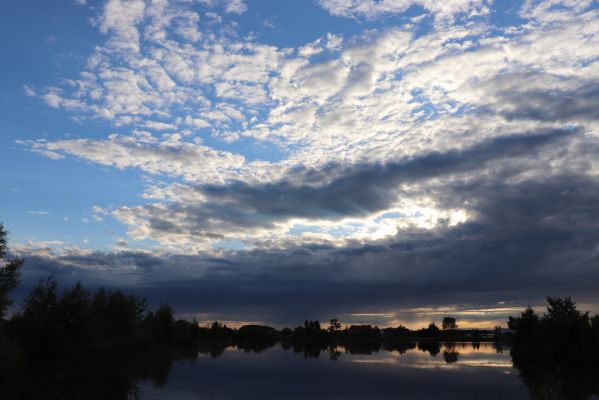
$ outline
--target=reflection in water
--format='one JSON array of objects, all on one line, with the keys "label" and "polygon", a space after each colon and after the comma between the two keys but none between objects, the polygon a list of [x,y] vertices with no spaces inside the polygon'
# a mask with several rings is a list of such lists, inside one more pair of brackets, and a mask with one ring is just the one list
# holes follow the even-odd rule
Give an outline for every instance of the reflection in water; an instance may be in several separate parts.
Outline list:
[{"label": "reflection in water", "polygon": [[425,341],[421,342],[418,342],[418,349],[424,352],[428,352],[431,356],[436,357],[437,354],[439,354],[441,347],[441,343],[434,341]]},{"label": "reflection in water", "polygon": [[518,369],[520,377],[529,389],[532,397],[536,399],[571,399],[580,400],[589,399],[592,395],[599,396],[599,366],[590,363],[577,357],[557,358],[551,355],[537,353],[533,351],[513,349],[511,353],[514,367]]},{"label": "reflection in water", "polygon": [[157,386],[164,386],[167,382],[175,358],[181,360],[188,358],[194,361],[195,355],[170,354],[163,351],[154,351],[147,354],[139,354],[135,357],[124,357],[118,354],[80,354],[57,358],[50,362],[42,360],[33,361],[17,360],[17,364],[12,365],[12,371],[0,371],[0,399],[134,399],[139,397],[138,381],[151,381]]},{"label": "reflection in water", "polygon": [[[597,393],[598,371],[587,366],[557,370],[553,366],[537,362],[523,354],[511,354],[517,371],[513,369],[510,354],[494,343],[461,343],[426,341],[405,341],[385,342],[367,341],[348,341],[334,345],[318,345],[307,342],[249,342],[232,345],[217,342],[200,344],[192,350],[181,352],[163,349],[132,357],[121,357],[117,354],[79,354],[47,364],[40,362],[34,365],[21,360],[10,370],[0,368],[0,399],[142,399],[195,397],[224,398],[314,397],[351,398],[413,398],[460,398],[465,397],[498,398],[579,399],[586,399]],[[435,389],[444,386],[452,389],[450,394]],[[325,376],[330,385],[325,388],[321,385]]]}]

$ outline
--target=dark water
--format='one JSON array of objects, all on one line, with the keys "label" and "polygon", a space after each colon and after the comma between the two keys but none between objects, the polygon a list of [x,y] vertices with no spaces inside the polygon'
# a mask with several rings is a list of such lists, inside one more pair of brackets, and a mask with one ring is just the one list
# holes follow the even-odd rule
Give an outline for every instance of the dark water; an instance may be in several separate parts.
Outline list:
[{"label": "dark water", "polygon": [[279,345],[258,353],[229,347],[220,355],[201,354],[195,362],[174,362],[167,383],[160,387],[150,382],[141,382],[139,386],[141,399],[227,399],[280,398],[397,399],[530,399],[529,391],[512,365],[509,349],[497,349],[492,343],[459,343],[454,345],[437,345],[427,349],[407,348],[390,351],[378,349],[335,347],[318,353],[285,350]]},{"label": "dark water", "polygon": [[87,354],[79,351],[53,359],[42,358],[36,362],[23,362],[5,359],[0,362],[0,399],[90,399],[292,399],[296,398],[351,399],[571,399],[579,400],[596,399],[599,392],[599,366],[586,363],[551,362],[541,353],[514,350],[491,343],[466,343],[412,342],[382,343],[376,341],[333,346],[309,346],[299,343],[252,343],[235,346],[198,344],[194,349],[155,348],[131,355],[135,352]]}]

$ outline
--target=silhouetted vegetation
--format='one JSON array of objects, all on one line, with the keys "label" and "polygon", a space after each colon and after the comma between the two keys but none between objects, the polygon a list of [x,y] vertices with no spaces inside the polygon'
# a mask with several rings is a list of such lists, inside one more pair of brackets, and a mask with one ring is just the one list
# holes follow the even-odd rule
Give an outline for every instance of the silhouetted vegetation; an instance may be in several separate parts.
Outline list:
[{"label": "silhouetted vegetation", "polygon": [[442,321],[442,329],[445,330],[453,330],[457,329],[458,326],[455,318],[451,317],[444,317]]},{"label": "silhouetted vegetation", "polygon": [[435,357],[440,353],[441,349],[441,344],[437,341],[420,341],[422,342],[418,342],[418,349],[424,352],[428,352],[431,356]]},{"label": "silhouetted vegetation", "polygon": [[7,244],[7,232],[1,222],[0,225],[0,320],[4,317],[6,310],[12,303],[9,297],[9,293],[16,288],[19,282],[20,270],[23,264],[23,260],[19,259],[8,259],[7,256],[8,249]]},{"label": "silhouetted vegetation", "polygon": [[530,306],[518,317],[509,317],[508,327],[514,331],[513,340],[512,359],[515,367],[519,369],[521,377],[529,388],[533,399],[588,399],[592,394],[599,395],[599,316],[589,317],[588,313],[580,312],[571,298],[557,298],[547,297],[547,311],[542,315],[538,315]]},{"label": "silhouetted vegetation", "polygon": [[236,333],[237,346],[247,352],[253,352],[257,353],[265,350],[275,345],[278,339],[277,331],[273,327],[258,325],[246,325],[239,328]]},{"label": "silhouetted vegetation", "polygon": [[446,344],[443,353],[443,357],[446,363],[450,364],[453,363],[457,362],[458,360],[459,353],[456,348],[455,343],[448,343],[450,344]]}]

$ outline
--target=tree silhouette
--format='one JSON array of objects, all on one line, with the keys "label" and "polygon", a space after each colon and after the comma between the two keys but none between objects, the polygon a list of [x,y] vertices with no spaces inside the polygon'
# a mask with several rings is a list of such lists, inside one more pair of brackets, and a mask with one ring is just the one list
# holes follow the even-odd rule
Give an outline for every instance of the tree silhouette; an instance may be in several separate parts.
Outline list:
[{"label": "tree silhouette", "polygon": [[439,333],[440,329],[438,328],[434,322],[433,322],[428,325],[430,326],[424,330],[426,336],[435,337],[439,335]]},{"label": "tree silhouette", "polygon": [[[151,327],[153,335],[160,343],[168,343],[172,341],[174,321],[173,310],[168,304],[161,304],[159,308],[154,312],[148,315],[147,320],[151,320]],[[215,322],[215,324],[219,324]]]},{"label": "tree silhouette", "polygon": [[328,331],[332,333],[340,331],[341,327],[341,325],[338,321],[338,319],[334,318],[335,319],[331,319],[330,322],[329,326]]},{"label": "tree silhouette", "polygon": [[520,340],[532,337],[538,329],[539,322],[539,318],[534,311],[529,305],[524,312],[522,312],[520,317],[509,317],[508,322],[508,327],[514,331],[516,335],[516,339]]},{"label": "tree silhouette", "polygon": [[444,317],[442,321],[442,329],[445,330],[454,330],[458,327],[456,319],[452,317]]},{"label": "tree silhouette", "polygon": [[576,303],[569,297],[562,298],[554,297],[556,298],[547,297],[547,311],[543,319],[545,322],[560,326],[565,325],[586,325],[589,321],[588,312],[584,313],[576,309]]},{"label": "tree silhouette", "polygon": [[10,292],[19,284],[20,274],[20,270],[24,261],[21,259],[7,259],[8,248],[7,241],[8,232],[4,228],[3,224],[0,222],[0,319],[4,317],[5,312],[12,302],[8,296]]}]

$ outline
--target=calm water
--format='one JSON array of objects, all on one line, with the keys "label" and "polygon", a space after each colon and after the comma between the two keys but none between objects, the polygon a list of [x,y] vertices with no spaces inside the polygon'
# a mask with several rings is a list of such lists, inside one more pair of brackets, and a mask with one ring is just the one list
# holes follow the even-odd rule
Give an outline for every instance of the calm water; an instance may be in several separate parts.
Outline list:
[{"label": "calm water", "polygon": [[319,352],[285,349],[278,345],[260,352],[247,351],[230,346],[222,352],[202,354],[194,361],[174,362],[166,383],[160,387],[154,383],[145,381],[139,383],[141,399],[187,399],[314,398],[365,399],[382,398],[431,399],[530,399],[528,388],[519,376],[519,371],[513,368],[509,348],[497,349],[492,343],[459,343],[454,346],[448,345],[434,345],[426,350],[409,347],[390,351],[379,349],[336,347]]}]

